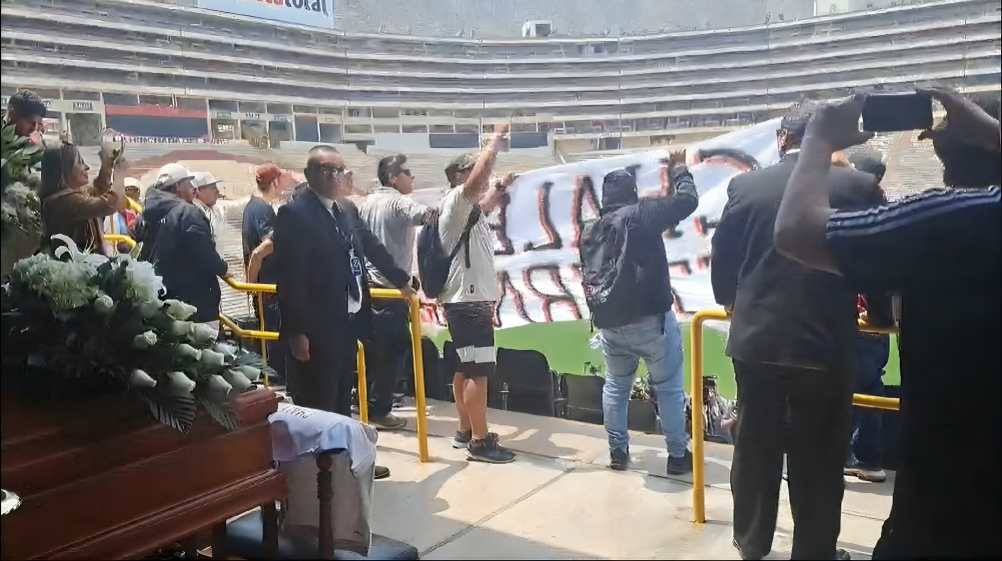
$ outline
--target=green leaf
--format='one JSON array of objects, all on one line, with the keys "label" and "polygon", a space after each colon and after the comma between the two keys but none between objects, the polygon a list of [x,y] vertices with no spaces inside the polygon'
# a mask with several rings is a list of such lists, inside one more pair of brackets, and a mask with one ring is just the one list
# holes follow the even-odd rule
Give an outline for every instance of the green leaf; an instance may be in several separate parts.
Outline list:
[{"label": "green leaf", "polygon": [[208,413],[216,423],[227,430],[234,431],[240,428],[240,421],[238,416],[228,407],[224,404],[217,403],[212,401],[201,392],[198,392],[195,396],[195,400],[199,407]]},{"label": "green leaf", "polygon": [[187,434],[193,424],[197,410],[194,395],[158,389],[161,384],[158,384],[158,388],[154,388],[137,393],[139,399],[147,404],[153,417],[160,422],[181,432]]},{"label": "green leaf", "polygon": [[139,242],[133,247],[129,253],[130,257],[135,260],[139,260],[141,252],[143,246],[143,242]]}]

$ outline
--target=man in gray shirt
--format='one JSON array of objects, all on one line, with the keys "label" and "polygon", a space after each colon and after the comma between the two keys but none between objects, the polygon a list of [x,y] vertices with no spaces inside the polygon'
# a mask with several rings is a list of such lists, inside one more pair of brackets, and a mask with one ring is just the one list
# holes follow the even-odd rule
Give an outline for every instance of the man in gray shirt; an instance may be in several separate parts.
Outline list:
[{"label": "man in gray shirt", "polygon": [[[378,164],[377,174],[380,185],[359,207],[360,216],[367,226],[386,248],[400,269],[412,272],[417,227],[423,225],[433,214],[433,210],[407,197],[414,189],[414,178],[408,167],[405,154],[384,157]],[[372,305],[373,313],[373,331],[368,340],[364,340],[369,390],[368,396],[370,423],[387,428],[402,428],[407,421],[392,414],[393,392],[407,364],[410,350],[410,337],[407,325],[408,311],[407,303],[400,300],[375,300]],[[367,269],[375,287],[394,288],[370,263]]]}]

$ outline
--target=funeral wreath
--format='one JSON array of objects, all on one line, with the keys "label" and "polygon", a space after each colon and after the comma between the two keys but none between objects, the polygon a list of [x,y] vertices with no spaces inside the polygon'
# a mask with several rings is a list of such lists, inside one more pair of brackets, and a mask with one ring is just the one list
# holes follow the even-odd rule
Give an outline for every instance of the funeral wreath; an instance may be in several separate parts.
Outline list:
[{"label": "funeral wreath", "polygon": [[72,398],[114,392],[133,397],[146,405],[157,420],[186,433],[201,409],[226,429],[236,429],[239,421],[226,405],[235,396],[247,390],[262,376],[261,357],[226,342],[218,342],[216,328],[187,321],[197,309],[178,300],[162,299],[165,288],[150,263],[138,260],[139,245],[130,253],[107,257],[78,249],[69,237],[53,236],[65,244],[52,255],[41,253],[16,261],[2,292],[2,332],[4,392],[15,386],[20,391]]}]

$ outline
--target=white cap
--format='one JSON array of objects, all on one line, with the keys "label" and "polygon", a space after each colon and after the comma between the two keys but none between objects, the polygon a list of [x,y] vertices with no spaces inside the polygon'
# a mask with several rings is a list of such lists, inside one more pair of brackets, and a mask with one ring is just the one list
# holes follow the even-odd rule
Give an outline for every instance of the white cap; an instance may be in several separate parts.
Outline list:
[{"label": "white cap", "polygon": [[193,172],[195,185],[198,189],[199,188],[218,183],[221,181],[216,180],[212,174],[208,172]]},{"label": "white cap", "polygon": [[132,177],[126,177],[124,180],[125,187],[133,187],[142,188],[141,182],[137,179]]},{"label": "white cap", "polygon": [[177,163],[170,163],[163,166],[158,173],[157,183],[161,189],[166,189],[186,179],[191,179],[195,176],[184,166]]}]

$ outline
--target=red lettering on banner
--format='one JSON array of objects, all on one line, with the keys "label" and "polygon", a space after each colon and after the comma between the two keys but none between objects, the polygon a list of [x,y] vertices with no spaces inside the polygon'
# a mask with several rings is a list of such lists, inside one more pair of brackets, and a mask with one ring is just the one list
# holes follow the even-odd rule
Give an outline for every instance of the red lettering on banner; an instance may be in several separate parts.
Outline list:
[{"label": "red lettering on banner", "polygon": [[499,274],[499,284],[501,288],[501,295],[495,307],[495,327],[502,327],[500,320],[500,310],[506,298],[511,298],[517,314],[528,323],[533,323],[525,309],[524,299],[520,292],[514,286],[507,271]]},{"label": "red lettering on banner", "polygon": [[[581,319],[582,317],[577,301],[567,288],[560,276],[560,268],[555,265],[529,267],[523,271],[523,280],[530,291],[542,301],[541,305],[546,322],[553,322],[552,309],[553,305],[569,305],[574,319]],[[536,288],[533,282],[534,273],[542,271],[547,272],[551,280],[558,288],[559,294],[545,294]]]},{"label": "red lettering on banner", "polygon": [[578,247],[583,229],[586,221],[584,206],[586,202],[591,208],[591,216],[598,218],[600,214],[600,207],[599,203],[592,179],[588,176],[581,176],[578,181],[577,185],[574,192],[572,212],[573,214],[574,236],[571,247],[575,249]]},{"label": "red lettering on banner", "polygon": [[510,194],[506,192],[501,194],[499,201],[499,209],[497,222],[492,222],[489,224],[494,233],[502,249],[495,249],[495,255],[514,255],[513,243],[507,234],[507,211],[511,201]]},{"label": "red lettering on banner", "polygon": [[692,274],[692,270],[689,262],[686,258],[685,260],[672,261],[668,263],[669,271],[671,275],[688,276]]},{"label": "red lettering on banner", "polygon": [[532,251],[558,249],[562,249],[562,240],[559,233],[552,220],[551,215],[551,207],[550,196],[554,183],[547,181],[537,191],[537,200],[540,222],[550,242],[535,247],[531,242],[526,244],[525,251]]}]

